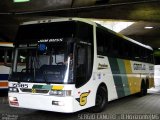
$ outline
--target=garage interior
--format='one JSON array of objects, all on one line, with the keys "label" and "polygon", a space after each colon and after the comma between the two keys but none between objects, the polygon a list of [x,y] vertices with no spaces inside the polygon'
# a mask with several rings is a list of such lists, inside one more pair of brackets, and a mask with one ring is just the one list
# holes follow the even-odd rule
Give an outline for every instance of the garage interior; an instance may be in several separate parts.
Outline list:
[{"label": "garage interior", "polygon": [[[160,27],[159,23],[160,19],[160,7],[159,9],[160,1],[158,0],[87,0],[89,1],[81,0],[60,0],[62,1],[54,0],[17,0],[5,0],[0,3],[0,18],[1,16],[0,23],[0,41],[9,41],[14,42],[14,40],[18,27],[22,22],[35,20],[46,19],[61,17],[78,17],[96,19],[103,21],[127,21],[135,23],[119,32],[122,34],[133,39],[142,43],[150,46],[156,50],[160,47],[160,41],[159,43],[160,36],[159,31]],[[156,63],[159,64],[159,58]]]},{"label": "garage interior", "polygon": [[[137,41],[150,46],[154,49],[155,53],[155,62],[158,66],[160,63],[160,6],[160,0],[3,0],[3,2],[0,2],[0,42],[14,42],[16,34],[19,24],[27,21],[47,19],[52,19],[62,17],[76,17],[87,18],[99,21],[106,22],[133,22],[133,24],[122,30],[119,33],[124,35]],[[153,113],[151,114],[157,113],[160,108],[159,102],[160,89],[157,88],[149,91],[149,96],[142,97],[137,99],[136,97],[132,96],[115,101],[111,102],[108,109],[105,110],[104,113],[110,113],[108,114],[119,113],[117,114],[126,113],[137,113],[137,110],[139,114],[148,113]],[[46,117],[43,117],[48,115],[52,117],[52,113],[48,113],[44,115],[46,112],[35,112],[34,110],[26,111],[28,110],[18,110],[18,112],[23,119],[27,119],[28,113],[34,116],[38,116],[42,113],[44,116],[38,118],[42,119]],[[9,107],[5,110],[6,105],[7,107],[6,98],[0,98],[0,103],[1,109],[5,108],[4,109],[0,114],[4,113],[9,111],[10,113],[15,114],[14,110],[16,110],[15,108],[9,109]],[[57,119],[62,119],[67,117],[71,119],[75,119],[79,113],[77,113],[70,116],[65,114],[62,118],[60,113],[57,115]],[[54,112],[53,116],[57,114]]]}]

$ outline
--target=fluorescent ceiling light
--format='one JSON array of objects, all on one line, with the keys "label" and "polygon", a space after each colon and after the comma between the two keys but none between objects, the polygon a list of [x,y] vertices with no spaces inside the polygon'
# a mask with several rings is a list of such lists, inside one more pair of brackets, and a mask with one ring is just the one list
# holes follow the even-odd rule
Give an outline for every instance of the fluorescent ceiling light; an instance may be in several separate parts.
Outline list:
[{"label": "fluorescent ceiling light", "polygon": [[16,3],[17,2],[29,2],[31,0],[12,0]]},{"label": "fluorescent ceiling light", "polygon": [[150,26],[147,26],[143,28],[147,29],[152,29],[154,27]]}]

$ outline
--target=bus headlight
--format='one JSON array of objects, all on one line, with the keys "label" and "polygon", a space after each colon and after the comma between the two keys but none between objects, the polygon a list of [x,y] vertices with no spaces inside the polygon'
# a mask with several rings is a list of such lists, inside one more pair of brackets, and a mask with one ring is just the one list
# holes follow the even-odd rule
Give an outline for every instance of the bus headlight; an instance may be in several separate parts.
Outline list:
[{"label": "bus headlight", "polygon": [[18,88],[14,87],[9,87],[9,92],[19,92]]},{"label": "bus headlight", "polygon": [[49,93],[49,95],[62,96],[62,97],[65,96],[71,96],[71,90],[51,90]]}]

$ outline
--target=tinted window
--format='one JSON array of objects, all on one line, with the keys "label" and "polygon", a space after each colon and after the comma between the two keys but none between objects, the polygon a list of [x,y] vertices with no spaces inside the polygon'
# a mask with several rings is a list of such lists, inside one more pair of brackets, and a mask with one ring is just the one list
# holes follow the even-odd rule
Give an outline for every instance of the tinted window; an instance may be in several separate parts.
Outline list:
[{"label": "tinted window", "polygon": [[11,49],[3,48],[5,49],[0,49],[0,56],[1,54],[0,58],[0,62],[3,63],[10,63],[12,58],[12,50]]},{"label": "tinted window", "polygon": [[106,55],[110,54],[111,48],[112,46],[111,45],[113,41],[112,38],[114,37],[110,35],[112,34],[108,34],[108,32],[98,28],[96,30],[97,46],[97,54],[100,55]]},{"label": "tinted window", "polygon": [[18,33],[16,39],[19,43],[27,43],[29,42],[30,43],[32,39],[32,43],[38,43],[36,42],[42,39],[49,39],[64,38],[68,38],[73,37],[74,33],[75,35],[76,27],[76,23],[73,21],[67,21],[65,22],[61,22],[45,23],[37,24],[23,25],[19,27]]},{"label": "tinted window", "polygon": [[76,37],[81,40],[84,41],[85,41],[92,44],[93,46],[93,26],[89,24],[81,22],[77,22],[77,31],[76,29],[77,33],[76,31]]},{"label": "tinted window", "polygon": [[78,39],[80,43],[77,45],[76,50],[76,54],[77,58],[76,63],[76,87],[80,87],[89,81],[92,74],[93,64],[93,26],[85,23],[78,22],[77,32],[76,36]]},{"label": "tinted window", "polygon": [[97,45],[97,54],[100,55],[105,55],[111,57],[119,58],[124,59],[134,60],[137,61],[153,63],[153,51],[152,51],[148,49],[131,42],[117,35],[106,30],[103,29],[105,28],[101,28],[97,27],[96,31]]}]

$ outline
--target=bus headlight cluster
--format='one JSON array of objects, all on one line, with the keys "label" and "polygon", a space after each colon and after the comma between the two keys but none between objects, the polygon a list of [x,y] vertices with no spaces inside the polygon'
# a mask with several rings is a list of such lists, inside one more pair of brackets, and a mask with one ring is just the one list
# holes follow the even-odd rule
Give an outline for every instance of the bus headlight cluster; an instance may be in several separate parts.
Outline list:
[{"label": "bus headlight cluster", "polygon": [[51,90],[49,93],[50,95],[61,96],[71,96],[71,90]]},{"label": "bus headlight cluster", "polygon": [[9,92],[19,92],[18,88],[14,87],[9,87]]}]

